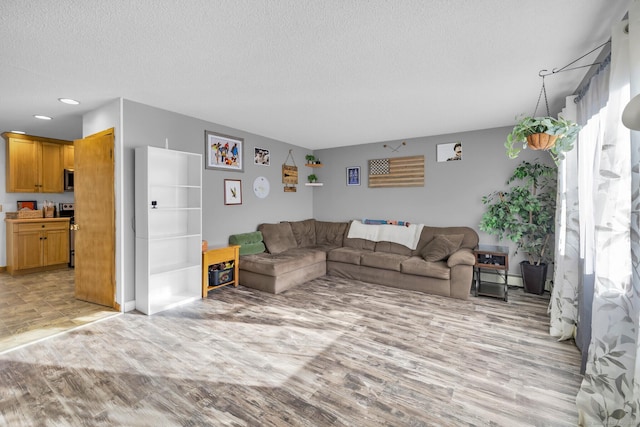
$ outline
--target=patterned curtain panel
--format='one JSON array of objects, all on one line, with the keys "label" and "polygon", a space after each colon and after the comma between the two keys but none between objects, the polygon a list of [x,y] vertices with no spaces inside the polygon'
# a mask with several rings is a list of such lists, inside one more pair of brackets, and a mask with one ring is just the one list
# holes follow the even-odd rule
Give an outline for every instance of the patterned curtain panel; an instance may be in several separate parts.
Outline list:
[{"label": "patterned curtain panel", "polygon": [[[635,0],[630,11],[629,36],[625,32],[626,22],[615,27],[612,36],[612,55],[607,105],[588,122],[583,130],[602,139],[594,147],[600,147],[596,153],[600,164],[594,176],[593,212],[594,232],[593,266],[595,281],[593,300],[592,329],[585,374],[577,399],[580,426],[640,426],[640,372],[639,331],[640,285],[637,274],[639,254],[631,251],[631,240],[638,241],[637,211],[633,225],[631,214],[632,200],[638,210],[638,181],[632,186],[632,171],[639,168],[637,146],[631,147],[630,131],[623,126],[620,119],[624,107],[630,99],[631,65],[638,67],[638,63],[630,64],[630,44],[635,50],[640,48],[629,41],[635,29],[637,41],[640,31],[640,1]],[[632,274],[632,263],[636,271]],[[579,165],[585,167],[594,165]]]},{"label": "patterned curtain panel", "polygon": [[[550,322],[550,335],[563,340],[574,338],[578,319],[579,253],[579,210],[578,185],[577,150],[572,150],[558,166],[558,192],[557,196],[555,258],[554,285],[549,306]],[[577,120],[572,113],[564,111],[563,117],[572,120]]]}]

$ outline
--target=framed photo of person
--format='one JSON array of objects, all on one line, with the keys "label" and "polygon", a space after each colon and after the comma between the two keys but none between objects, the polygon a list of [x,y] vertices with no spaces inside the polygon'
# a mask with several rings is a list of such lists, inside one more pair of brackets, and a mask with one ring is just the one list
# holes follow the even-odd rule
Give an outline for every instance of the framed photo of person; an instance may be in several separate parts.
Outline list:
[{"label": "framed photo of person", "polygon": [[360,167],[358,166],[354,166],[350,167],[346,167],[346,182],[347,186],[358,186],[361,184],[361,180]]},{"label": "framed photo of person", "polygon": [[254,150],[254,164],[264,166],[270,166],[270,153],[268,149],[266,149],[255,147]]},{"label": "framed photo of person", "polygon": [[459,141],[455,142],[447,143],[437,145],[437,162],[442,162],[462,160],[462,143]]}]

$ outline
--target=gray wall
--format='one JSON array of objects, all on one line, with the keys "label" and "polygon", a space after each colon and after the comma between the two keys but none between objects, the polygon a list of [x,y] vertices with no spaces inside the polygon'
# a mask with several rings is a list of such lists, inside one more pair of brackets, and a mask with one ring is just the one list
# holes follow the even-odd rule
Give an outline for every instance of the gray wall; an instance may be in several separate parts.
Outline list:
[{"label": "gray wall", "polygon": [[[134,262],[135,234],[132,226],[134,218],[134,147],[146,145],[164,147],[167,139],[169,148],[181,151],[203,154],[203,239],[207,240],[210,247],[228,244],[229,235],[243,232],[254,231],[260,223],[305,219],[313,216],[312,189],[304,186],[302,180],[295,193],[284,193],[281,172],[281,168],[291,148],[296,163],[299,167],[304,164],[305,151],[299,147],[246,132],[126,100],[123,105],[123,134],[124,140],[122,153],[123,179],[122,197],[124,226],[123,250],[125,301],[132,301],[134,297]],[[244,139],[244,172],[222,171],[204,169],[205,129]],[[224,179],[240,179],[242,183],[242,205],[224,206]],[[253,193],[252,182],[259,176],[265,176],[270,182],[271,190],[267,198],[261,200]],[[255,146],[270,150],[271,166],[253,165],[253,154]]]},{"label": "gray wall", "polygon": [[[82,135],[87,136],[114,127],[116,135],[116,180],[114,187],[116,198],[116,248],[117,301],[129,310],[135,297],[134,173],[134,147],[144,145],[164,147],[167,140],[170,149],[204,154],[204,134],[207,130],[244,138],[245,159],[244,173],[203,169],[203,238],[212,246],[226,245],[230,234],[252,231],[261,223],[311,218],[332,221],[367,218],[403,220],[437,226],[465,225],[476,229],[484,209],[480,198],[494,190],[505,188],[506,180],[519,161],[539,158],[551,162],[547,153],[524,151],[519,159],[511,160],[506,157],[503,144],[509,128],[490,129],[455,134],[407,139],[406,144],[394,152],[402,140],[320,150],[313,152],[325,166],[314,169],[305,167],[305,156],[313,151],[243,131],[130,101],[117,99],[83,117]],[[368,189],[367,168],[369,159],[411,156],[425,154],[425,187]],[[281,181],[281,168],[291,149],[299,172],[299,184],[295,193],[284,193]],[[463,160],[455,162],[436,162],[436,144],[461,141],[463,145]],[[223,179],[241,179],[243,199],[242,205],[224,206]],[[266,199],[257,199],[252,190],[252,182],[259,176],[267,177],[271,185],[271,192]],[[271,150],[271,166],[253,165],[253,151],[255,147]],[[346,169],[350,166],[361,166],[361,186],[346,186]],[[0,201],[4,206],[29,195],[0,193]],[[314,172],[325,185],[321,187],[305,187],[306,176]],[[479,232],[481,243],[497,244],[495,237]],[[4,249],[4,223],[2,223],[2,248],[0,252],[0,265],[6,265]],[[511,260],[511,274],[519,274],[517,263],[522,257]],[[55,201],[70,201],[71,194],[56,196]],[[0,156],[4,154],[4,147],[0,147]]]},{"label": "gray wall", "polygon": [[[325,165],[320,169],[316,169],[316,174],[325,186],[314,188],[314,217],[324,220],[345,220],[367,218],[404,220],[414,223],[437,226],[468,226],[479,232],[481,244],[498,244],[496,237],[479,231],[478,225],[485,209],[481,198],[495,190],[506,189],[506,181],[516,166],[523,160],[537,159],[553,164],[548,153],[524,150],[517,159],[511,160],[505,154],[504,141],[511,128],[498,128],[460,133],[321,150],[313,152]],[[368,160],[410,156],[425,155],[425,186],[404,188],[368,188]],[[436,145],[462,141],[463,151],[463,161],[436,162]],[[346,167],[361,166],[361,186],[346,186]],[[510,273],[519,275],[518,263],[523,257],[514,257],[511,250]],[[400,146],[404,140],[406,145]]]}]

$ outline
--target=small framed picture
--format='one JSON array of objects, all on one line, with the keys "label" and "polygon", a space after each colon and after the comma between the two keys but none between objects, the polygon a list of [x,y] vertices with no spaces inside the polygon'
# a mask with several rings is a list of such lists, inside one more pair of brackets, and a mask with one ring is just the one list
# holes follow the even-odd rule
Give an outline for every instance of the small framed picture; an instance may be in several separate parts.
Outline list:
[{"label": "small framed picture", "polygon": [[346,180],[347,186],[358,186],[361,184],[360,177],[360,167],[358,166],[355,166],[351,167],[347,167],[346,170]]},{"label": "small framed picture", "polygon": [[242,185],[241,180],[224,179],[224,205],[242,205]]},{"label": "small framed picture", "polygon": [[24,209],[27,210],[37,210],[37,201],[17,201],[17,210],[19,211]]},{"label": "small framed picture", "polygon": [[220,134],[209,131],[205,131],[205,169],[212,169],[243,172],[243,152],[244,140],[241,138]]},{"label": "small framed picture", "polygon": [[254,164],[259,165],[266,166],[270,166],[270,153],[268,149],[266,149],[255,147],[254,150]]},{"label": "small framed picture", "polygon": [[442,162],[451,161],[462,160],[462,143],[460,141],[451,143],[439,144],[437,146],[437,162]]}]

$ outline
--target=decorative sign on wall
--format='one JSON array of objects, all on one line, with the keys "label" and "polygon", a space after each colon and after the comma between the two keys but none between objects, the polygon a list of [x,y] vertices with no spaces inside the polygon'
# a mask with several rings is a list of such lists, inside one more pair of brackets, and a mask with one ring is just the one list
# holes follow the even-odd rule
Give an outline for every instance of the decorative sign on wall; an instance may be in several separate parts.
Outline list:
[{"label": "decorative sign on wall", "polygon": [[292,184],[294,185],[298,183],[298,171],[296,166],[293,166],[284,164],[282,167],[282,183],[287,184]]},{"label": "decorative sign on wall", "polygon": [[[298,170],[292,155],[292,150],[290,150],[284,164],[282,166],[282,183],[285,184],[284,192],[296,192],[296,187],[294,186],[298,184]],[[286,164],[291,159],[292,165]]]},{"label": "decorative sign on wall", "polygon": [[395,187],[424,187],[424,155],[416,156],[369,160],[369,188]]}]

